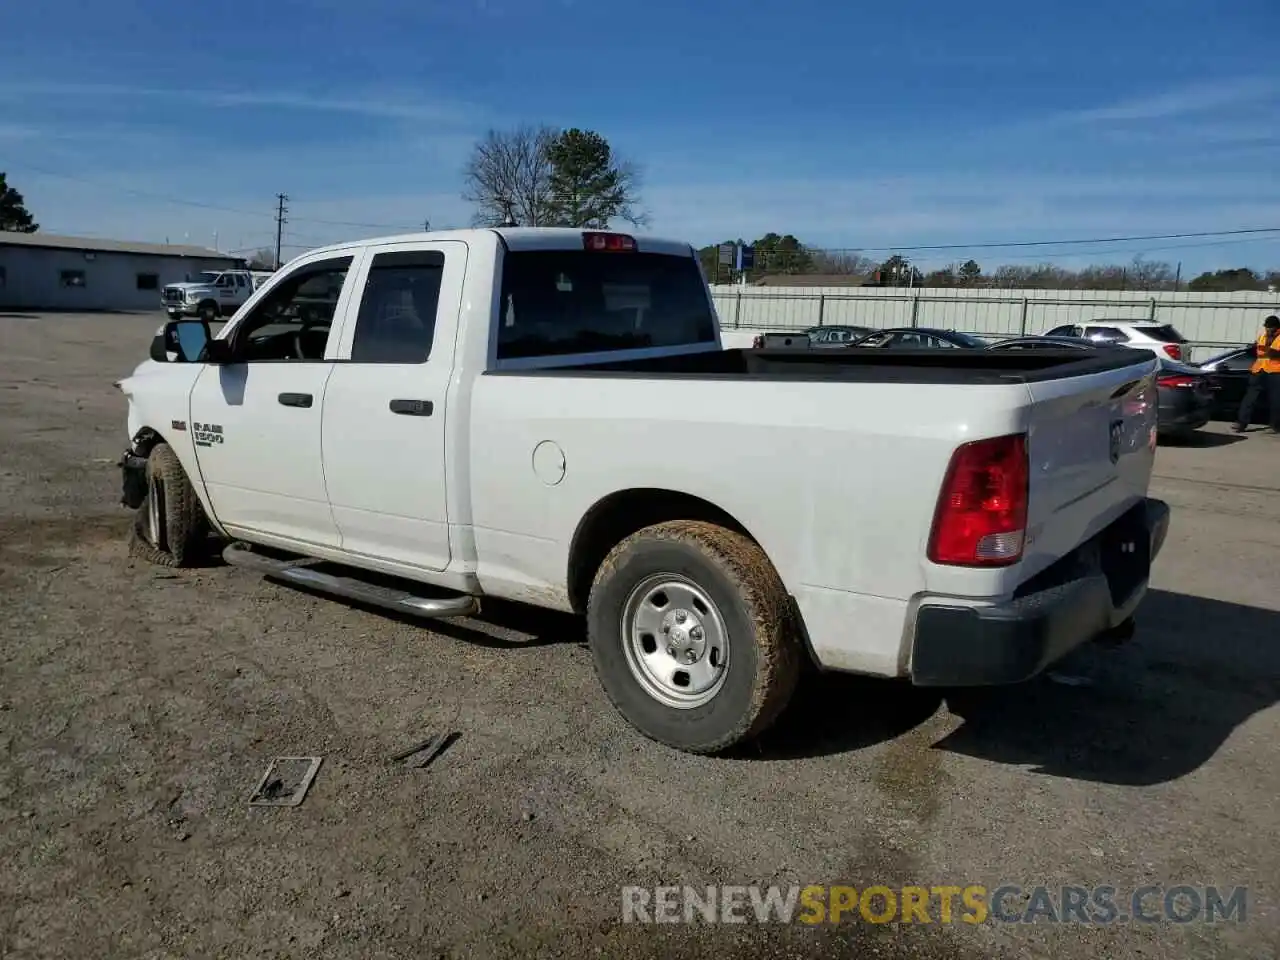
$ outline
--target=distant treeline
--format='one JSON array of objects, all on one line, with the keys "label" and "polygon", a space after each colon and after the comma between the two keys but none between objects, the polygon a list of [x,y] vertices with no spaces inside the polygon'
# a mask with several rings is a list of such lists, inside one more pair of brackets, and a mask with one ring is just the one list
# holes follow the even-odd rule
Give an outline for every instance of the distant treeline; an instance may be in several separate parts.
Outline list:
[{"label": "distant treeline", "polygon": [[[1074,269],[1052,264],[983,266],[973,258],[924,273],[899,254],[880,261],[854,251],[821,249],[806,246],[793,236],[769,233],[750,244],[754,249],[754,265],[747,275],[748,283],[779,275],[829,276],[872,286],[904,286],[1051,289],[1129,290],[1223,292],[1227,291],[1280,289],[1280,269],[1261,271],[1245,267],[1206,272],[1193,277],[1182,276],[1174,264],[1137,258],[1126,264],[1103,264]],[[713,282],[734,282],[740,278],[734,270],[719,263],[718,246],[707,246],[698,251],[708,278]]]}]

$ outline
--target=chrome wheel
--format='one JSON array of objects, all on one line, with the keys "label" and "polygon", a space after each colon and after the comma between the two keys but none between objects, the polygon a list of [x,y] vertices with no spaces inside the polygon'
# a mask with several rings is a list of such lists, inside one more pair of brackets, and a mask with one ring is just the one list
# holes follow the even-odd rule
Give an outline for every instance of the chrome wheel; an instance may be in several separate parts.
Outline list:
[{"label": "chrome wheel", "polygon": [[146,531],[146,540],[154,547],[161,550],[165,548],[162,517],[163,505],[163,486],[159,479],[154,476],[150,476],[148,482],[148,505]]},{"label": "chrome wheel", "polygon": [[727,630],[719,611],[706,593],[692,581],[674,574],[659,574],[645,579],[632,591],[623,607],[621,630],[627,663],[634,678],[651,697],[670,707],[689,709],[704,705],[716,696],[725,681],[730,651]]}]

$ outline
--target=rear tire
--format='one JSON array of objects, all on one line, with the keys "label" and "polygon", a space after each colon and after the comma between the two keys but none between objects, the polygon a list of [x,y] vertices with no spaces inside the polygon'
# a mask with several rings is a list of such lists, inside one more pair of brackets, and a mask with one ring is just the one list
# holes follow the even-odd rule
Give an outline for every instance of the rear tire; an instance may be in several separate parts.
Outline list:
[{"label": "rear tire", "polygon": [[588,639],[597,675],[611,702],[628,722],[647,737],[688,753],[718,753],[760,735],[777,719],[795,691],[802,660],[802,647],[789,595],[761,547],[743,535],[703,521],[673,521],[645,528],[619,543],[605,559],[595,577],[587,607]]},{"label": "rear tire", "polygon": [[148,491],[138,511],[131,529],[129,552],[133,556],[151,563],[168,567],[191,567],[202,561],[208,534],[208,525],[201,505],[176,455],[168,444],[161,443],[153,447],[146,467]]}]

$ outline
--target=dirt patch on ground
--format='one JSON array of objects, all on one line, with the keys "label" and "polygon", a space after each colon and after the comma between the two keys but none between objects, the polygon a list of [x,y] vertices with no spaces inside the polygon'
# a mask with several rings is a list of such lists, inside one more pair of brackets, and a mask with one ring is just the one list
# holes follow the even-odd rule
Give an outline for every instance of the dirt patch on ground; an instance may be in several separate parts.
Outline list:
[{"label": "dirt patch on ground", "polygon": [[[110,385],[143,357],[160,317],[60,317],[6,325],[0,383],[31,379],[22,357],[44,358],[38,372],[57,386],[5,391],[0,413],[0,655],[0,954],[17,958],[368,957],[884,958],[1258,956],[1274,954],[1280,828],[1271,812],[1280,793],[1277,610],[1270,556],[1280,547],[1280,520],[1261,512],[1244,525],[1189,483],[1133,645],[1118,651],[1085,651],[1062,667],[1072,677],[959,700],[857,678],[808,677],[777,728],[742,756],[713,759],[677,754],[639,736],[617,718],[597,684],[578,619],[495,603],[482,618],[428,627],[275,585],[231,567],[167,571],[129,560],[114,460],[126,444],[124,399]],[[1007,924],[906,926],[640,925],[621,923],[624,885],[903,883],[1048,885],[1241,884],[1250,887],[1247,923],[1136,925]],[[1259,484],[1269,468],[1254,439],[1227,447],[1161,450],[1161,473],[1192,476],[1210,468],[1233,482]],[[301,807],[252,808],[247,800],[270,760],[279,756],[323,756],[323,767]],[[428,769],[389,759],[408,745],[447,728],[460,736]]]}]

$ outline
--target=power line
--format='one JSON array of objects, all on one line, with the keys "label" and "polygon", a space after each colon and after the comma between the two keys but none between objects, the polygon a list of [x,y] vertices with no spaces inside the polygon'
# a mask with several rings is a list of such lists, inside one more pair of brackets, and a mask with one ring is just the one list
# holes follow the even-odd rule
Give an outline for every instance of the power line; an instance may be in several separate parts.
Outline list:
[{"label": "power line", "polygon": [[[1140,256],[1149,252],[1156,252],[1186,250],[1259,242],[1255,237],[1237,237],[1233,239],[1214,240],[1197,243],[1150,246],[1134,251]],[[1106,256],[1119,252],[1114,250],[1071,250],[1025,254],[1006,254],[1003,259],[1020,260],[1046,259],[1097,256]]]},{"label": "power line", "polygon": [[366,229],[382,229],[406,232],[415,232],[417,229],[416,225],[400,224],[383,224],[328,220],[308,217],[297,217],[297,221],[321,225],[338,226]]},{"label": "power line", "polygon": [[[28,164],[10,164],[13,168],[37,174],[75,182],[101,189],[114,191],[160,202],[241,215],[275,218],[276,213],[232,207],[126,187],[115,184],[109,184]],[[321,225],[369,229],[380,229],[409,232],[417,228],[406,224],[382,224],[332,220],[302,216],[294,217],[294,221]]]},{"label": "power line", "polygon": [[[1280,234],[1280,227],[1254,227],[1228,230],[1034,241],[989,241],[966,243],[884,246],[866,246],[843,248],[827,248],[830,252],[895,253],[1048,247],[1245,236]],[[107,184],[29,164],[12,164],[15,168],[104,189],[113,190],[160,202],[249,216],[280,217],[280,210],[270,213],[260,210],[249,210]],[[407,224],[389,224],[333,220],[295,215],[291,221],[329,226],[409,232],[416,232],[418,228]]]},{"label": "power line", "polygon": [[153,193],[112,184],[107,184],[72,175],[49,170],[27,164],[8,164],[20,170],[25,170],[41,175],[48,176],[80,183],[100,189],[107,189],[173,204],[251,216],[271,216],[262,211],[240,209]]},{"label": "power line", "polygon": [[842,248],[849,252],[908,252],[1015,248],[1151,241],[1158,240],[1209,238],[1249,235],[1280,234],[1280,227],[1266,228],[1245,228],[1229,230],[1179,233],[1158,235],[1143,235],[1084,239],[1029,241],[983,242],[924,245]]}]

